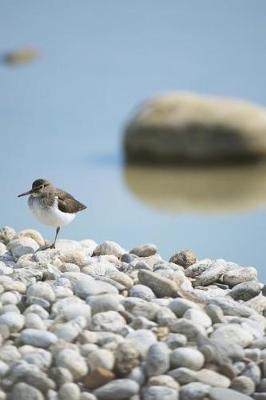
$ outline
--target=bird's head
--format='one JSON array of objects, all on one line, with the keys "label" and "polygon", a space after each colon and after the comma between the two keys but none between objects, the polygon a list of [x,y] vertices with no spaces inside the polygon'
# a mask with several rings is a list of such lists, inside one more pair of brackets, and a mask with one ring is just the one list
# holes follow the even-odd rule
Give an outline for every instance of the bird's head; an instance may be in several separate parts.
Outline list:
[{"label": "bird's head", "polygon": [[47,188],[51,187],[52,186],[50,182],[48,180],[42,179],[36,179],[32,184],[32,189],[17,196],[20,197],[27,195],[31,195],[35,197],[39,196],[40,195],[47,190]]}]

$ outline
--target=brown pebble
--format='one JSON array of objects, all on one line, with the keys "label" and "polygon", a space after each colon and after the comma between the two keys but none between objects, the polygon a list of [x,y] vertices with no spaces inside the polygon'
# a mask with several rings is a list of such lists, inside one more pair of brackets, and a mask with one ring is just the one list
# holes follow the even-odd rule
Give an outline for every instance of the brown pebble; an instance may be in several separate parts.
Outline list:
[{"label": "brown pebble", "polygon": [[115,379],[115,375],[109,370],[102,368],[96,368],[96,369],[92,371],[92,372],[85,376],[83,382],[86,388],[92,390],[97,388],[109,382],[114,379]]},{"label": "brown pebble", "polygon": [[171,257],[169,261],[179,265],[185,268],[187,268],[192,265],[196,262],[196,258],[192,251],[190,250],[185,250],[175,254]]}]

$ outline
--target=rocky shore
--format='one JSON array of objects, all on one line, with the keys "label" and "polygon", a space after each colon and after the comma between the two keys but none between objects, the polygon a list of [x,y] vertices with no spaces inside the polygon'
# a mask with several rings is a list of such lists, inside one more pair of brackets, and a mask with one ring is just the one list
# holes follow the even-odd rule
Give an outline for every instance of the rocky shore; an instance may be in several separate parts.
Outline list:
[{"label": "rocky shore", "polygon": [[161,258],[155,245],[149,244],[138,246],[128,251],[110,240],[98,245],[92,240],[59,240],[56,249],[36,252],[45,242],[39,232],[29,229],[17,233],[11,227],[0,228],[0,400],[163,400],[246,400],[251,399],[266,400],[266,291],[264,285],[258,281],[256,269],[251,267],[242,267],[224,260],[197,260],[191,251],[178,252],[168,261]]}]

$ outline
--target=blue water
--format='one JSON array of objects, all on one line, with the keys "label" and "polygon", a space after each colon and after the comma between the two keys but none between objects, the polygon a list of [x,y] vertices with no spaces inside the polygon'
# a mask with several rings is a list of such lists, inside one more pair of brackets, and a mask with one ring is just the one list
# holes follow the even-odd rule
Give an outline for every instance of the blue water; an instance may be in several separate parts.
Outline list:
[{"label": "blue water", "polygon": [[82,214],[61,234],[65,237],[80,239],[90,237],[99,242],[108,239],[116,240],[127,248],[142,242],[156,242],[163,256],[168,257],[176,250],[189,247],[200,257],[222,257],[247,265],[259,267],[261,279],[266,277],[264,252],[265,246],[266,204],[246,211],[210,215],[206,212],[165,212],[142,202],[125,183],[121,159],[121,140],[123,127],[132,110],[145,98],[162,92],[176,90],[189,90],[202,93],[240,97],[266,106],[266,85],[265,62],[266,26],[265,21],[266,3],[262,0],[254,2],[238,0],[223,2],[217,0],[187,1],[118,0],[40,1],[2,0],[0,8],[0,49],[2,53],[25,46],[32,46],[40,52],[40,58],[27,65],[13,67],[2,64],[0,68],[1,165],[0,172],[1,195],[0,224],[13,226],[18,230],[28,227],[39,229],[47,238],[54,236],[51,229],[40,226],[29,213],[24,199],[18,199],[15,195],[27,189],[35,178],[46,177],[73,194],[88,206],[88,210]]}]

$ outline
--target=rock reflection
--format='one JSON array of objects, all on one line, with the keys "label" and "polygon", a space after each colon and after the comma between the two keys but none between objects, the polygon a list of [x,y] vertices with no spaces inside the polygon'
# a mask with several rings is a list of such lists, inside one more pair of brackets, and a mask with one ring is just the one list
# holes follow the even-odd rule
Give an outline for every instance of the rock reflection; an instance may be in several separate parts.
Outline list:
[{"label": "rock reflection", "polygon": [[162,210],[181,213],[184,212],[219,213],[234,212],[250,210],[266,206],[266,163],[245,164],[238,166],[192,167],[166,168],[127,166],[124,167],[124,179],[130,191],[134,193],[138,198],[148,205]]}]

